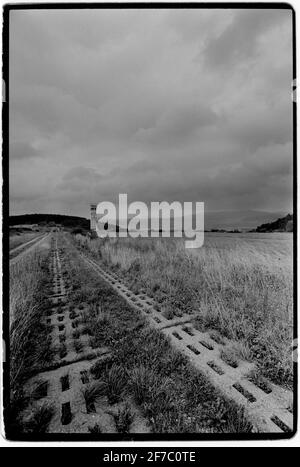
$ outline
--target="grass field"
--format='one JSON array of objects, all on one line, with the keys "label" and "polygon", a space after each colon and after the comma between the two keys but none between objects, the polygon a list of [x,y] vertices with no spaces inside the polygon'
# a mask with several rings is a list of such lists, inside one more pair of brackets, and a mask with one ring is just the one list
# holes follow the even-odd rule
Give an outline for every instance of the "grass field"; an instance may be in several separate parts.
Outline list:
[{"label": "grass field", "polygon": [[[69,308],[78,310],[78,322],[84,324],[81,333],[90,336],[90,345],[95,348],[106,346],[111,350],[111,358],[103,365],[102,361],[96,362],[90,370],[96,381],[85,393],[86,399],[94,401],[96,391],[100,391],[101,395],[105,394],[111,406],[122,402],[130,413],[133,402],[140,409],[154,433],[213,433],[250,432],[253,428],[247,419],[242,408],[226,398],[208,382],[206,378],[194,369],[186,357],[172,348],[168,340],[159,332],[150,328],[140,313],[134,310],[114,291],[89,268],[85,266],[74,249],[69,248],[64,263],[67,281],[73,285],[69,295]],[[122,412],[123,428],[124,434],[124,420],[128,414]]]},{"label": "grass field", "polygon": [[[19,433],[44,433],[50,428],[52,433],[61,430],[60,407],[54,392],[45,397],[46,386],[56,388],[58,383],[72,384],[70,395],[74,429],[97,435],[106,432],[130,433],[145,429],[153,433],[215,433],[252,432],[256,429],[244,409],[221,392],[200,370],[195,368],[189,358],[171,344],[170,338],[157,329],[151,328],[145,316],[129,304],[79,255],[78,248],[106,268],[118,273],[122,280],[134,294],[144,292],[149,295],[168,319],[188,313],[193,315],[193,325],[200,330],[208,330],[213,340],[222,344],[220,358],[231,368],[235,368],[242,359],[257,363],[258,371],[247,377],[260,388],[263,383],[268,390],[268,379],[285,387],[291,387],[293,377],[291,357],[292,329],[292,277],[290,236],[267,237],[207,236],[205,247],[198,250],[185,250],[183,240],[155,239],[91,239],[84,236],[56,232],[43,248],[31,252],[10,268],[10,406],[6,411],[11,435],[17,437]],[[55,274],[59,274],[65,284],[66,290],[60,284],[55,293],[65,294],[65,302],[54,305],[53,284],[58,282]],[[84,364],[89,384],[75,383],[75,375],[80,369]],[[97,412],[97,420],[85,427],[80,420]],[[85,401],[86,412],[74,409],[79,398]],[[107,356],[98,358],[98,349],[106,351]],[[61,259],[58,271],[57,254]],[[136,426],[137,414],[141,424]]]},{"label": "grass field", "polygon": [[121,272],[131,289],[142,289],[158,302],[168,316],[180,315],[184,312],[195,313],[196,326],[201,330],[210,329],[232,340],[231,357],[256,362],[261,374],[280,385],[291,387],[293,370],[291,355],[293,332],[292,245],[292,235],[279,234],[206,234],[204,247],[198,250],[185,250],[182,239],[99,239],[91,240],[80,235],[75,236],[77,244],[92,256],[117,272]]},{"label": "grass field", "polygon": [[27,232],[29,233],[24,233],[17,235],[14,234],[9,236],[9,247],[11,251],[13,249],[32,240],[42,234],[39,232]]},{"label": "grass field", "polygon": [[45,297],[49,286],[47,270],[48,266],[48,250],[41,252],[31,252],[10,268],[10,386],[10,418],[14,418],[14,423],[17,423],[17,415],[23,406],[24,402],[23,385],[34,367],[43,363],[51,359],[51,343],[47,334],[47,330],[41,319],[47,304]]},{"label": "grass field", "polygon": [[[88,426],[90,433],[98,436],[108,429],[104,421],[112,416],[114,429],[119,433],[139,432],[141,425],[151,433],[241,433],[250,432],[254,429],[242,408],[222,395],[202,374],[196,371],[186,357],[172,347],[168,339],[158,331],[150,328],[142,315],[133,309],[82,260],[74,246],[70,245],[62,234],[59,238],[59,250],[62,257],[62,275],[68,287],[67,304],[64,309],[65,316],[70,315],[73,327],[72,344],[77,352],[80,366],[84,338],[92,349],[109,348],[109,358],[92,361],[89,373],[90,382],[81,388],[72,401],[73,407],[80,394],[85,400],[87,415],[97,407],[97,412],[105,414],[103,423],[93,423],[93,416]],[[10,379],[11,383],[10,406],[6,411],[6,418],[9,422],[8,434],[16,439],[22,433],[45,433],[60,408],[47,392],[47,385],[56,383],[50,380],[51,370],[62,367],[61,384],[75,365],[68,368],[64,359],[70,350],[70,337],[66,341],[67,345],[66,352],[58,358],[54,336],[55,326],[44,324],[55,312],[47,296],[51,291],[52,274],[48,271],[54,249],[30,254],[11,269],[10,307],[11,319],[10,346],[11,370]],[[33,391],[26,391],[27,380],[37,375]],[[81,417],[80,413],[75,412],[72,417]],[[74,377],[71,377],[72,385],[74,392]],[[55,308],[60,315],[60,305]],[[75,430],[81,429],[78,423]]]}]

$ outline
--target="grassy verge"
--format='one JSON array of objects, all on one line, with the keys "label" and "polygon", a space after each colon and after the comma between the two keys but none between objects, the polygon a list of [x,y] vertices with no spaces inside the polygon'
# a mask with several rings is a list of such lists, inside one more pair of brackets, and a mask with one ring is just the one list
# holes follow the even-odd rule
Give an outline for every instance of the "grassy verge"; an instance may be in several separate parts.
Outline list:
[{"label": "grassy verge", "polygon": [[28,232],[30,233],[25,233],[17,235],[11,235],[9,239],[9,246],[10,250],[16,248],[24,243],[25,243],[42,234],[39,232]]},{"label": "grassy verge", "polygon": [[[157,433],[184,433],[199,432],[209,433],[248,432],[253,430],[243,411],[237,405],[223,397],[207,380],[204,376],[194,370],[187,359],[171,347],[169,340],[158,331],[150,329],[141,315],[135,311],[92,270],[84,264],[72,247],[66,258],[69,280],[73,287],[68,299],[76,306],[84,304],[85,311],[80,312],[80,320],[85,326],[85,331],[89,336],[93,347],[109,346],[112,356],[104,361],[98,360],[90,370],[98,382],[87,389],[85,396],[89,407],[99,397],[106,395],[111,404],[121,401],[125,394],[132,397],[150,423],[153,431]],[[127,426],[130,422],[130,415],[126,409],[118,415],[118,425]]]},{"label": "grassy verge", "polygon": [[20,432],[23,428],[19,424],[19,414],[26,404],[23,389],[24,383],[35,368],[48,364],[52,361],[51,339],[46,325],[41,320],[49,306],[46,295],[50,287],[48,266],[49,262],[48,253],[40,253],[32,252],[11,267],[10,274],[10,403],[5,412],[6,418],[6,428],[9,433]]},{"label": "grassy verge", "polygon": [[202,331],[213,330],[238,343],[235,347],[236,358],[243,358],[257,363],[262,374],[278,384],[291,387],[293,379],[292,353],[293,325],[293,313],[292,272],[287,251],[279,251],[269,245],[257,248],[245,241],[236,242],[234,239],[224,245],[210,243],[196,252],[185,249],[183,241],[178,239],[120,239],[92,240],[77,234],[76,239],[77,245],[93,258],[100,261],[119,274],[133,291],[144,291],[154,299],[168,317],[179,316],[183,313],[196,313],[196,327]]}]

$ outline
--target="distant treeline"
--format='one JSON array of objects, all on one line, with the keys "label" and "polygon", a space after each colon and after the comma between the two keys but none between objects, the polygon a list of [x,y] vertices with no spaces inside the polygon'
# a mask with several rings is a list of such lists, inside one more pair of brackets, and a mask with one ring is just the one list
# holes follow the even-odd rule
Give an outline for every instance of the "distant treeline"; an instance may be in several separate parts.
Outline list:
[{"label": "distant treeline", "polygon": [[[75,230],[74,233],[80,233],[80,231],[90,231],[90,220],[82,217],[56,214],[24,214],[26,215],[10,216],[9,219],[9,226],[22,225],[29,225],[36,224],[42,226],[52,226],[59,225],[66,228]],[[293,232],[293,214],[288,214],[288,215],[273,222],[262,224],[251,232],[271,232],[275,231],[284,232]],[[240,230],[236,229],[232,230],[218,229],[211,229],[211,232],[221,232],[240,233]],[[117,225],[115,230],[119,231],[119,227]],[[109,228],[105,224],[104,229]]]},{"label": "distant treeline", "polygon": [[79,228],[89,230],[90,228],[90,221],[85,218],[74,216],[63,215],[55,214],[24,214],[26,215],[9,216],[9,222],[10,226],[19,225],[29,224],[50,225],[60,225],[67,228]]},{"label": "distant treeline", "polygon": [[293,216],[292,214],[288,214],[288,215],[282,218],[280,218],[273,222],[264,224],[261,225],[256,228],[256,232],[272,232],[276,231],[283,232],[292,232],[293,230]]}]

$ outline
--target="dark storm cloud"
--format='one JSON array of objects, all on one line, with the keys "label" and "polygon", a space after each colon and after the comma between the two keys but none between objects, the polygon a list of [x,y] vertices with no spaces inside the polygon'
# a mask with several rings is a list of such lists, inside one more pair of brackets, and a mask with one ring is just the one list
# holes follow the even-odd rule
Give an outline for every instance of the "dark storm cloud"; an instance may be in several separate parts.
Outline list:
[{"label": "dark storm cloud", "polygon": [[27,142],[21,142],[15,141],[17,142],[12,142],[10,146],[10,157],[13,159],[29,159],[33,157],[39,157],[39,152]]},{"label": "dark storm cloud", "polygon": [[202,107],[190,105],[180,108],[176,108],[171,110],[166,110],[155,123],[154,127],[145,129],[145,128],[140,129],[136,135],[138,140],[144,143],[148,143],[160,146],[166,146],[170,148],[173,145],[184,145],[191,138],[195,135],[195,133],[203,127],[210,125],[216,122],[217,118],[216,114],[210,108],[202,106]]},{"label": "dark storm cloud", "polygon": [[[228,131],[231,136],[242,145],[254,153],[261,147],[280,144],[284,145],[292,140],[292,109],[288,106],[284,107],[278,104],[273,106],[273,114],[270,116],[270,110],[266,108],[260,109],[257,108],[255,113],[251,114],[251,110],[248,114],[241,114],[237,111],[237,116],[232,115],[232,120],[228,127]],[[286,118],[282,118],[283,114]]]},{"label": "dark storm cloud", "polygon": [[130,200],[204,200],[210,209],[289,209],[291,201],[292,134],[291,105],[291,15],[289,11],[233,10],[159,10],[39,11],[11,11],[10,42],[10,183],[12,210],[17,213],[27,211],[53,211],[87,215],[89,203],[104,200],[115,201],[119,192],[127,192]]},{"label": "dark storm cloud", "polygon": [[259,40],[261,35],[265,34],[269,28],[273,28],[276,24],[280,23],[286,19],[286,14],[279,10],[270,10],[241,10],[235,14],[231,22],[219,36],[209,41],[204,52],[206,62],[210,65],[216,67],[229,67],[233,65],[243,65],[243,59],[250,60],[255,54],[259,54]]}]

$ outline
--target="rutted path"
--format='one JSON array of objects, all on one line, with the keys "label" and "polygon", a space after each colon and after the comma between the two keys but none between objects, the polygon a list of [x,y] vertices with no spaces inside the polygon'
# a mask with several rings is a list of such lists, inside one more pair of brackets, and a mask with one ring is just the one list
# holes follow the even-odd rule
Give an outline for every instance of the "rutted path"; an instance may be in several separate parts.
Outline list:
[{"label": "rutted path", "polygon": [[207,376],[214,386],[218,388],[223,394],[245,408],[250,420],[259,432],[274,433],[291,432],[293,428],[293,417],[291,408],[292,392],[270,383],[268,383],[269,388],[259,387],[247,378],[248,373],[255,368],[255,364],[241,361],[237,367],[233,367],[223,361],[220,357],[220,352],[224,348],[223,344],[213,340],[208,332],[200,332],[193,327],[193,316],[186,314],[179,318],[168,319],[164,317],[159,308],[150,297],[143,293],[133,293],[116,274],[107,271],[94,261],[81,254],[84,261],[88,264],[115,290],[133,307],[147,316],[150,325],[159,330],[169,337],[172,345],[188,356],[195,367]]}]

